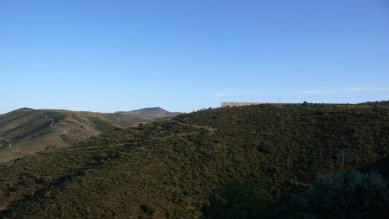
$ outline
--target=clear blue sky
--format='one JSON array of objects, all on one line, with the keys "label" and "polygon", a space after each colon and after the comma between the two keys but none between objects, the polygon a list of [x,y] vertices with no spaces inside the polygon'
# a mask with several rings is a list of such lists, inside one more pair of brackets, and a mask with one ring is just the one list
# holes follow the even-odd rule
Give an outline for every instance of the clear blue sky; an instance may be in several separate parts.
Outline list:
[{"label": "clear blue sky", "polygon": [[255,0],[133,0],[1,0],[0,8],[0,114],[20,107],[45,108],[57,108],[109,112],[155,106],[160,106],[172,111],[190,111],[205,107],[216,107],[223,101],[298,102],[356,102],[389,99],[389,2],[385,0],[269,0],[265,1]]}]

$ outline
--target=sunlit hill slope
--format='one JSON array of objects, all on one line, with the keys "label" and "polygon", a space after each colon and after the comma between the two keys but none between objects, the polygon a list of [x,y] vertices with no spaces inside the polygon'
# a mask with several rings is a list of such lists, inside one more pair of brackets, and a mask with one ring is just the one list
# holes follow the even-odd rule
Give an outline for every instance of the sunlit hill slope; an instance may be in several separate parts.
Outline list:
[{"label": "sunlit hill slope", "polygon": [[[132,116],[132,111],[124,113],[107,113],[79,112],[63,110],[36,110],[27,108],[23,108],[0,116],[0,162],[5,162],[27,155],[33,154],[39,151],[57,148],[67,147],[76,142],[88,139],[89,137],[98,135],[116,128],[126,128],[140,123],[151,122],[158,118],[169,117],[176,115],[159,108],[155,108],[134,111],[136,113]],[[153,112],[149,112],[152,109],[159,112],[164,111],[163,117],[158,113],[153,118]]]},{"label": "sunlit hill slope", "polygon": [[202,214],[201,207],[207,205],[210,192],[217,186],[227,182],[250,180],[263,185],[269,195],[275,200],[284,195],[300,191],[305,188],[317,177],[340,171],[354,169],[373,169],[387,177],[389,149],[389,104],[332,105],[318,104],[265,105],[207,110],[179,116],[169,120],[156,122],[124,130],[116,130],[89,140],[72,148],[52,150],[18,160],[13,164],[3,165],[0,174],[0,197],[2,209],[0,217],[11,218],[200,218]]}]

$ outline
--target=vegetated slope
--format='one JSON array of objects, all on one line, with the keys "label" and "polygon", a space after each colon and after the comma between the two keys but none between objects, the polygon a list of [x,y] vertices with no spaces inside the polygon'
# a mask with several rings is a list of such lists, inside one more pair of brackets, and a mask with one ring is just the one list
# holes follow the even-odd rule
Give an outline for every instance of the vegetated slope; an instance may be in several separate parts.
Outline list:
[{"label": "vegetated slope", "polygon": [[64,110],[36,110],[23,108],[0,116],[0,162],[5,162],[46,149],[58,148],[70,146],[74,143],[85,140],[92,136],[96,136],[104,132],[110,131],[114,128],[126,128],[144,122],[149,122],[153,119],[137,116],[112,113],[77,112]]},{"label": "vegetated slope", "polygon": [[131,111],[127,112],[117,112],[117,114],[121,114],[125,115],[138,117],[145,118],[153,119],[170,117],[174,117],[182,113],[175,113],[167,111],[159,107],[155,107],[153,108],[147,108],[136,110]]},{"label": "vegetated slope", "polygon": [[16,161],[14,165],[3,166],[0,172],[0,205],[3,209],[0,216],[6,218],[77,218],[81,217],[134,218],[138,217],[173,218],[198,218],[202,215],[200,208],[207,203],[207,198],[210,192],[215,186],[231,181],[255,180],[258,184],[263,184],[269,194],[275,199],[281,195],[301,190],[318,176],[329,174],[339,170],[347,170],[355,168],[365,168],[379,164],[377,170],[382,170],[382,161],[387,160],[389,153],[389,106],[384,104],[376,105],[311,105],[267,105],[207,110],[177,117],[169,121],[159,122],[125,130],[120,130],[90,140],[74,148],[42,153],[38,156],[29,157]]}]

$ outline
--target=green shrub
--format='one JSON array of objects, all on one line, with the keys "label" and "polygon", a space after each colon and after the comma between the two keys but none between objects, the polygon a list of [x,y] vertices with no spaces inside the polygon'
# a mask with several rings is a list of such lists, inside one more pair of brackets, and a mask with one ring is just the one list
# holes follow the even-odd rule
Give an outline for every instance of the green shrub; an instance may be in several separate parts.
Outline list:
[{"label": "green shrub", "polygon": [[262,188],[251,183],[232,182],[221,186],[216,189],[209,197],[209,204],[210,205],[203,207],[203,218],[210,219],[216,219],[220,218],[229,219],[233,219],[240,218],[238,219],[261,218],[265,217],[268,213],[269,205],[271,207],[272,199]]},{"label": "green shrub", "polygon": [[300,194],[292,196],[289,207],[292,218],[336,218],[340,219],[347,218],[353,219],[372,218],[387,218],[385,212],[389,203],[389,191],[381,175],[375,173],[363,174],[356,171],[345,173],[338,173],[328,177],[316,180],[307,190]]},{"label": "green shrub", "polygon": [[140,208],[143,212],[143,213],[147,214],[151,216],[154,215],[156,210],[152,207],[149,205],[144,204],[140,206]]}]

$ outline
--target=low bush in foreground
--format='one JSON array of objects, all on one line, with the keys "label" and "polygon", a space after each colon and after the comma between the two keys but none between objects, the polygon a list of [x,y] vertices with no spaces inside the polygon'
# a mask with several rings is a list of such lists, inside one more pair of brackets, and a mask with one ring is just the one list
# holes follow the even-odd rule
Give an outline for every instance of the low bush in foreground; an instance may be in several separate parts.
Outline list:
[{"label": "low bush in foreground", "polygon": [[333,218],[344,219],[348,218],[352,219],[373,218],[388,218],[385,213],[389,213],[387,209],[389,204],[389,191],[386,184],[381,175],[374,173],[363,174],[356,171],[345,173],[338,173],[328,177],[316,180],[310,187],[301,194],[293,195],[290,200],[289,211],[293,218]]}]

